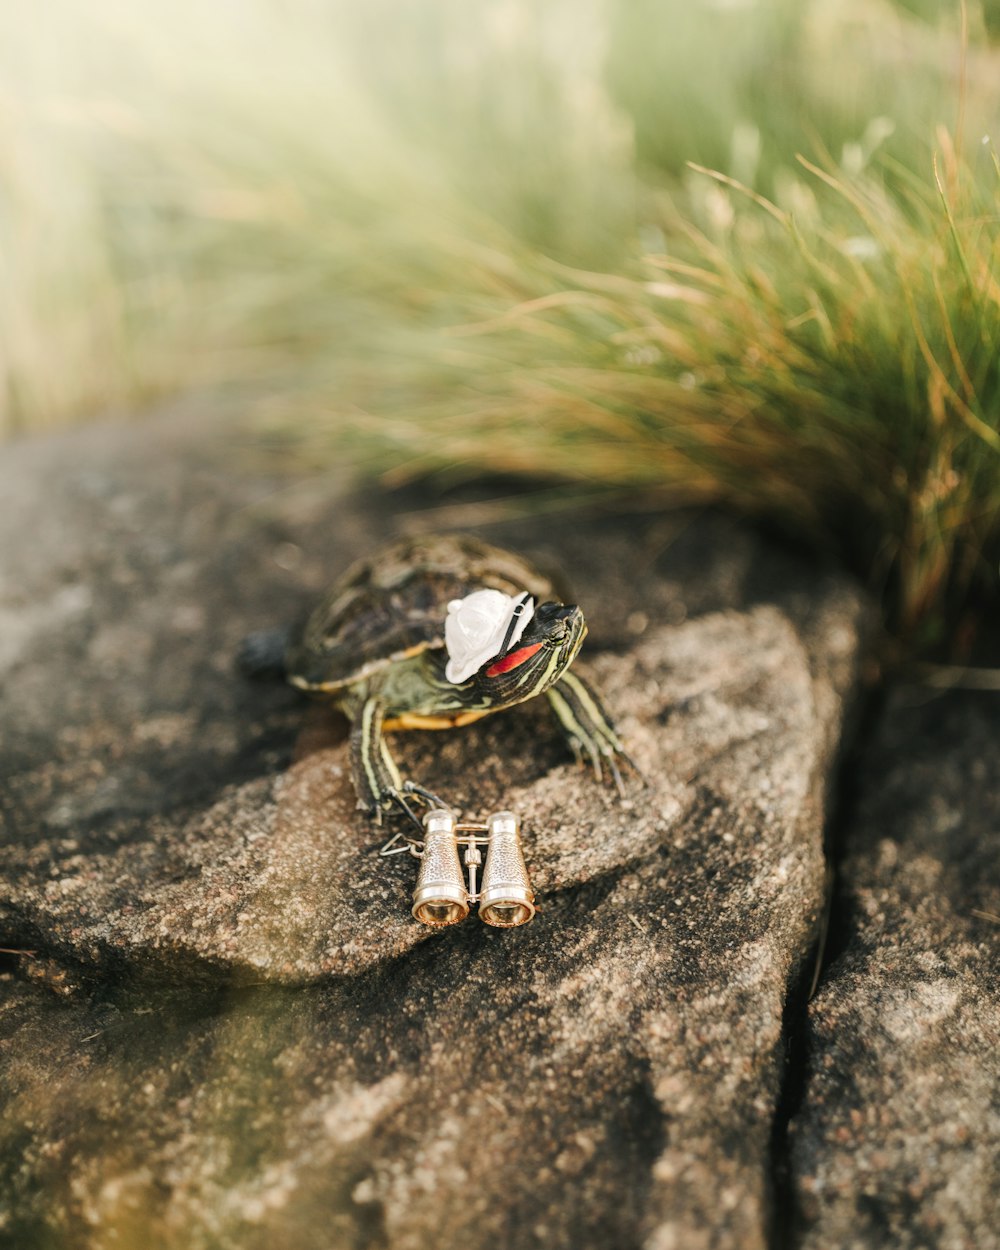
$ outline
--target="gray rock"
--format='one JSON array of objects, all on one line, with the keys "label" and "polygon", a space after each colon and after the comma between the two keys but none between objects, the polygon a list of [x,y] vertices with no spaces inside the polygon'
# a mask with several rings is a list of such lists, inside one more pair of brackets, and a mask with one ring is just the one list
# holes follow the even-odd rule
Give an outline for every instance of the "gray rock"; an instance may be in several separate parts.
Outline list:
[{"label": "gray rock", "polygon": [[801,1110],[791,1128],[791,1157],[805,1248],[933,1247],[948,1250],[993,1250],[1000,1245],[1000,982],[997,955],[1000,938],[1000,796],[996,767],[1000,714],[995,695],[955,694],[933,697],[925,691],[903,689],[895,694],[862,771],[860,807],[848,831],[843,865],[841,950],[809,1010],[810,1071]]},{"label": "gray rock", "polygon": [[[540,702],[454,733],[399,735],[402,766],[475,814],[508,805],[520,813],[542,914],[526,930],[493,931],[475,921],[433,934],[408,919],[413,864],[376,859],[377,835],[353,808],[342,726],[284,690],[243,686],[228,660],[241,633],[292,615],[355,554],[399,527],[387,502],[285,489],[229,462],[199,437],[151,428],[85,432],[15,449],[0,478],[39,537],[30,556],[7,534],[0,611],[32,621],[14,632],[2,713],[7,775],[2,945],[32,948],[19,967],[42,984],[8,983],[2,1047],[11,1078],[0,1138],[11,1244],[156,1244],[170,1247],[518,1245],[687,1247],[766,1244],[770,1217],[769,1143],[781,1075],[783,1006],[814,940],[824,896],[823,818],[846,709],[855,688],[861,606],[844,582],[805,568],[716,517],[648,525],[635,517],[508,522],[485,532],[542,559],[561,551],[595,629],[588,663],[650,784],[624,805],[570,765]],[[59,484],[42,506],[26,484],[33,478]]]}]

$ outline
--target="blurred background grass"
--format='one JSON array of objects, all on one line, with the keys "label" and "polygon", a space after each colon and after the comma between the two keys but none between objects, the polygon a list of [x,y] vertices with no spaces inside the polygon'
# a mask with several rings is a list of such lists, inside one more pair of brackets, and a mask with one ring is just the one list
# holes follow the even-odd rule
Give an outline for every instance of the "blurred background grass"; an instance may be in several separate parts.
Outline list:
[{"label": "blurred background grass", "polygon": [[882,594],[889,625],[907,651],[945,644],[962,654],[995,594],[1000,543],[1000,426],[997,119],[1000,91],[1000,1],[850,0],[231,0],[206,5],[187,0],[50,0],[38,10],[6,5],[0,16],[0,424],[4,435],[117,411],[140,412],[164,395],[192,390],[241,408],[255,437],[272,451],[320,466],[345,461],[384,477],[495,472],[572,484],[573,495],[642,492],[665,505],[701,500],[736,507],[843,557]]}]

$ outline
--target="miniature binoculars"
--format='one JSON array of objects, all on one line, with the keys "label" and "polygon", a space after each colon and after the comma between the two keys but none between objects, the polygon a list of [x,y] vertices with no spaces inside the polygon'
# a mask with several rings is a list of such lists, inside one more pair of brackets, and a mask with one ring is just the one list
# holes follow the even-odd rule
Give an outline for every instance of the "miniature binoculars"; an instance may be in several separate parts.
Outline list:
[{"label": "miniature binoculars", "polygon": [[[423,924],[442,927],[465,920],[473,903],[479,903],[479,919],[493,926],[505,928],[521,926],[533,919],[536,909],[522,850],[517,816],[507,810],[492,814],[485,823],[460,822],[450,810],[439,808],[427,812],[423,819],[424,838],[422,844],[413,844],[408,848],[421,861],[411,914]],[[482,865],[482,878],[477,887],[477,879]],[[459,847],[465,848],[460,859]],[[483,865],[483,846],[486,851]]]}]

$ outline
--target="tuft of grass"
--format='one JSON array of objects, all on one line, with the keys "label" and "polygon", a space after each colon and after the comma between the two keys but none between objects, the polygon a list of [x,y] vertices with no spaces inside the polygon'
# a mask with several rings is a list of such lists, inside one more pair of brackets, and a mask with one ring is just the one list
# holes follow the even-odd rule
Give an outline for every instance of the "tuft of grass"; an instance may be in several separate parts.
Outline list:
[{"label": "tuft of grass", "polygon": [[1000,217],[997,212],[998,170],[977,181],[961,169],[946,131],[927,183],[911,177],[902,201],[873,176],[854,177],[800,158],[801,176],[772,201],[720,173],[698,168],[700,182],[682,208],[665,205],[661,219],[665,250],[644,255],[629,274],[588,273],[536,258],[522,264],[525,291],[494,315],[452,326],[433,355],[435,369],[404,430],[391,430],[393,477],[458,463],[630,489],[659,490],[672,501],[712,501],[773,520],[816,546],[834,548],[883,592],[891,627],[909,648],[938,643],[974,593],[995,586],[1000,543]]},{"label": "tuft of grass", "polygon": [[41,19],[16,6],[0,14],[0,433],[148,402],[172,390],[235,393],[266,447],[322,463],[346,460],[385,477],[496,470],[575,483],[574,490],[657,491],[664,502],[713,501],[764,517],[846,557],[884,593],[891,626],[910,649],[952,632],[979,586],[996,587],[1000,492],[997,361],[997,167],[991,140],[1000,103],[995,4],[870,0],[426,0],[424,4],[248,0],[237,7],[162,0],[50,0]]}]

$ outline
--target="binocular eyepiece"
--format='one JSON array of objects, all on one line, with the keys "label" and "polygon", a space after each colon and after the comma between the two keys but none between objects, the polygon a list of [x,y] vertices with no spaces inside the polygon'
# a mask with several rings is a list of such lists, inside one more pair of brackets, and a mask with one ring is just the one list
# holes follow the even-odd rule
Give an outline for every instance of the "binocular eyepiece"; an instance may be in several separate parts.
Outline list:
[{"label": "binocular eyepiece", "polygon": [[[491,815],[484,825],[461,824],[452,812],[440,807],[427,813],[423,821],[425,833],[419,876],[413,898],[412,915],[422,923],[440,928],[466,919],[472,903],[479,902],[479,919],[495,927],[516,927],[530,922],[536,910],[521,846],[518,819],[512,812],[504,811]],[[476,878],[483,857],[480,848],[484,843],[487,850],[481,885],[477,891]],[[466,880],[459,854],[459,845],[464,846],[464,863],[469,876]]]}]

